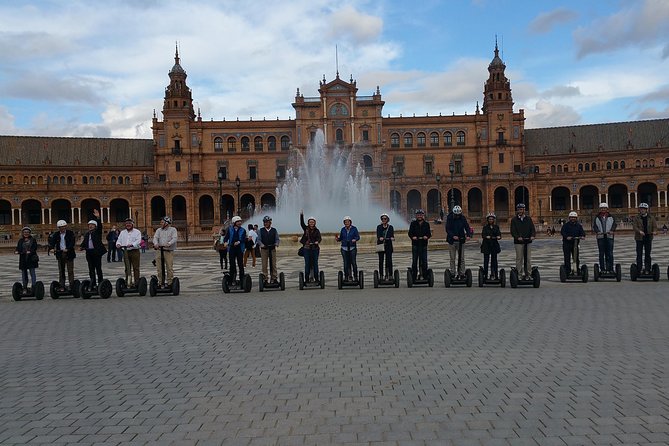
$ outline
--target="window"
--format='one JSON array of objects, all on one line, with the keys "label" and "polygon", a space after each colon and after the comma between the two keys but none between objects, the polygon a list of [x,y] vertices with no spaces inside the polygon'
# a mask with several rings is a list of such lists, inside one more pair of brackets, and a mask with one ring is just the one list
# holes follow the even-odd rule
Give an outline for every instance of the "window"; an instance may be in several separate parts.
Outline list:
[{"label": "window", "polygon": [[502,145],[505,144],[504,136],[504,132],[498,132],[498,139],[497,141],[498,145]]},{"label": "window", "polygon": [[67,179],[67,183],[68,185],[72,185],[73,183],[73,178],[72,176],[68,176]]},{"label": "window", "polygon": [[620,167],[619,166],[618,161],[614,161],[613,164],[613,169],[616,170]]},{"label": "window", "polygon": [[274,136],[270,136],[268,139],[268,151],[276,151],[276,139]]},{"label": "window", "polygon": [[562,173],[563,172],[563,168],[562,165],[558,165],[557,167],[557,171],[558,173]]},{"label": "window", "polygon": [[166,182],[166,175],[164,174],[160,174],[159,177],[159,182]]},{"label": "window", "polygon": [[649,160],[649,166],[651,167],[655,167],[655,163],[654,159],[650,159],[652,160]]},{"label": "window", "polygon": [[223,149],[223,139],[219,137],[216,137],[214,140],[214,151],[217,152],[221,152]]},{"label": "window", "polygon": [[606,164],[606,168],[607,170],[611,170],[612,166],[612,164],[609,160]]},{"label": "window", "polygon": [[434,132],[430,134],[430,143],[431,147],[438,147],[439,145],[439,134]]},{"label": "window", "polygon": [[175,164],[175,168],[176,172],[180,172],[181,170],[181,164],[178,160]]},{"label": "window", "polygon": [[257,152],[262,152],[263,150],[263,141],[261,137],[258,136],[254,138],[254,150]]},{"label": "window", "polygon": [[83,176],[82,179],[82,184],[88,184],[88,178],[85,176]]},{"label": "window", "polygon": [[417,136],[417,146],[420,147],[425,147],[426,145],[426,135],[423,133],[419,133]]},{"label": "window", "polygon": [[431,161],[425,161],[424,166],[424,174],[428,175],[432,175],[433,173],[433,162]]},{"label": "window", "polygon": [[552,173],[556,173],[556,169],[555,165],[551,165],[550,168],[550,172]]},{"label": "window", "polygon": [[289,150],[290,146],[290,141],[289,137],[284,135],[284,136],[281,137],[281,149],[282,151],[286,151]]},{"label": "window", "polygon": [[249,179],[252,180],[256,180],[257,178],[257,167],[255,166],[249,166]]},{"label": "window", "polygon": [[500,164],[503,164],[504,162],[504,153],[499,153],[498,156],[498,160]]},{"label": "window", "polygon": [[457,145],[465,145],[465,133],[461,131],[457,133]]},{"label": "window", "polygon": [[285,165],[278,165],[276,169],[276,173],[277,179],[285,179],[286,175],[286,169]]},{"label": "window", "polygon": [[343,130],[339,128],[337,129],[336,130],[336,142],[340,143],[344,141],[344,139]]},{"label": "window", "polygon": [[192,177],[192,181],[195,183],[199,183],[200,181],[200,174],[193,174]]},{"label": "window", "polygon": [[250,149],[250,141],[248,137],[242,137],[241,140],[241,151],[244,152],[248,152]]},{"label": "window", "polygon": [[310,142],[313,142],[315,139],[316,133],[315,131],[311,131],[310,134]]},{"label": "window", "polygon": [[592,162],[594,163],[591,163],[591,170],[594,171],[596,170],[596,163]]},{"label": "window", "polygon": [[399,134],[395,133],[391,134],[391,148],[397,148],[400,146],[399,139]]},{"label": "window", "polygon": [[397,176],[403,176],[404,174],[404,162],[399,161],[395,163],[396,173]]},{"label": "window", "polygon": [[[117,183],[117,180],[115,176],[112,176],[111,179],[111,184],[114,185]],[[179,164],[178,161],[177,164]]]},{"label": "window", "polygon": [[221,180],[227,180],[228,176],[227,175],[227,166],[225,165],[220,165],[216,173],[218,179],[218,173],[220,170],[221,174]]},{"label": "window", "polygon": [[[640,168],[641,166],[641,160],[636,160],[635,162],[635,166],[636,168]],[[617,162],[616,163],[617,165]]]},{"label": "window", "polygon": [[404,147],[412,147],[413,145],[413,135],[410,133],[405,133],[404,136]]},{"label": "window", "polygon": [[228,152],[236,152],[236,139],[237,138],[232,137],[228,138]]},{"label": "window", "polygon": [[125,180],[125,184],[130,184],[130,177],[127,177],[126,175]]},{"label": "window", "polygon": [[452,146],[452,136],[451,132],[446,132],[444,135],[444,142],[446,146]]},{"label": "window", "polygon": [[[585,166],[584,167],[586,172],[590,171],[590,165],[589,163],[585,163]],[[579,165],[580,167],[580,164]]]},{"label": "window", "polygon": [[368,174],[372,173],[373,169],[373,160],[371,156],[369,155],[364,155],[363,158],[363,166],[366,174]]},{"label": "window", "polygon": [[174,145],[173,154],[181,154],[180,140],[174,140]]},{"label": "window", "polygon": [[581,172],[583,171],[583,165],[584,164],[580,163],[578,165],[578,171]]},{"label": "window", "polygon": [[625,161],[621,161],[620,163],[620,167],[621,169],[625,169]]},{"label": "window", "polygon": [[648,166],[648,160],[644,159],[642,164],[644,168],[647,168]]},{"label": "window", "polygon": [[455,160],[454,167],[455,165],[455,174],[462,174],[462,160]]},{"label": "window", "polygon": [[563,170],[566,174],[569,170],[569,169],[568,165],[564,165]]},{"label": "window", "polygon": [[365,141],[369,141],[369,131],[367,130],[362,130],[362,140]]}]

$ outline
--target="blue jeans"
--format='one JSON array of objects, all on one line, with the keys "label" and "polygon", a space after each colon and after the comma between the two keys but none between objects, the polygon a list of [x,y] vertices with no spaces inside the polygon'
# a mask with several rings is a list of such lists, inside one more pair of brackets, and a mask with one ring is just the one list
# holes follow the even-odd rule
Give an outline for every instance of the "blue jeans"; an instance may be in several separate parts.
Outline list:
[{"label": "blue jeans", "polygon": [[318,268],[319,249],[304,249],[304,260],[305,264],[304,271],[304,277],[307,282],[310,280],[310,273],[313,269],[313,279],[316,281],[320,280],[319,277],[319,266]]},{"label": "blue jeans", "polygon": [[644,240],[636,240],[636,260],[637,268],[640,272],[643,266],[646,271],[651,271],[651,257],[652,241],[649,237],[644,237]]},{"label": "blue jeans", "polygon": [[27,269],[23,269],[22,272],[22,283],[24,288],[26,288],[28,283],[28,274],[30,274],[31,286],[33,288],[35,287],[36,279],[36,277],[35,268],[29,268]]},{"label": "blue jeans", "polygon": [[357,250],[358,249],[354,248],[346,252],[343,248],[341,250],[344,266],[344,273],[345,277],[352,277],[350,272],[352,267],[353,273],[353,278],[357,277],[358,274],[356,258],[357,254]]},{"label": "blue jeans", "polygon": [[611,238],[602,238],[597,240],[599,255],[599,264],[600,270],[605,271],[613,271],[613,263],[614,265],[613,254],[614,240]]},{"label": "blue jeans", "polygon": [[415,281],[417,278],[418,268],[420,264],[421,277],[424,279],[427,279],[427,272],[428,268],[427,257],[427,246],[417,245],[412,245],[412,279]]}]

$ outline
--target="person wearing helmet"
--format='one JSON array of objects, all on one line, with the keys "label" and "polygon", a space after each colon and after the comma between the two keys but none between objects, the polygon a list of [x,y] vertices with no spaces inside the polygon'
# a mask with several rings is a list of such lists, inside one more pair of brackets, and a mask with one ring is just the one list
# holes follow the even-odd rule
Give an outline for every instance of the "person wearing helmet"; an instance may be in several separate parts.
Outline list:
[{"label": "person wearing helmet", "polygon": [[116,262],[116,257],[117,250],[116,243],[119,235],[116,225],[113,225],[111,229],[106,236],[106,240],[108,245],[107,258],[107,262]]},{"label": "person wearing helmet", "polygon": [[345,216],[343,219],[343,226],[339,234],[335,235],[336,241],[341,243],[341,252],[343,261],[345,280],[350,281],[357,280],[358,275],[357,260],[357,242],[361,239],[357,228],[352,225],[352,220],[350,216]]},{"label": "person wearing helmet", "polygon": [[[30,294],[35,287],[36,281],[36,274],[35,270],[38,266],[39,257],[37,253],[37,242],[32,235],[32,231],[30,227],[24,227],[22,230],[22,236],[18,242],[14,253],[19,255],[19,268],[22,273],[22,278],[23,292],[26,294]],[[31,288],[28,287],[28,274],[30,276]]]},{"label": "person wearing helmet", "polygon": [[612,273],[614,269],[613,249],[614,247],[614,234],[617,224],[613,216],[609,214],[609,208],[607,202],[601,202],[599,208],[599,212],[592,222],[592,229],[596,236],[599,255],[599,267],[601,271]]},{"label": "person wearing helmet", "polygon": [[[259,229],[257,236],[257,241],[260,248],[262,273],[266,277],[271,277],[272,283],[277,283],[278,278],[277,267],[277,248],[280,242],[280,238],[277,229],[272,227],[272,218],[266,215],[263,219],[263,227]],[[272,258],[271,267],[268,276],[268,262],[271,249],[273,251],[271,254]]]},{"label": "person wearing helmet", "polygon": [[412,242],[412,278],[414,282],[417,280],[418,269],[420,266],[421,276],[424,280],[428,278],[428,258],[427,253],[428,241],[432,235],[430,225],[425,219],[425,212],[421,209],[415,210],[415,219],[410,224],[408,235]]},{"label": "person wearing helmet", "polygon": [[[516,254],[516,269],[520,277],[526,280],[530,278],[532,269],[531,264],[531,244],[536,236],[536,231],[532,219],[525,214],[526,209],[525,204],[519,203],[516,207],[516,215],[511,219],[510,231],[513,238]],[[525,259],[524,253],[526,244],[527,248],[527,258]],[[528,268],[525,271],[525,262]]]},{"label": "person wearing helmet", "polygon": [[651,270],[651,254],[653,237],[657,232],[657,223],[655,217],[649,213],[649,205],[646,203],[639,203],[639,214],[634,218],[633,222],[634,236],[636,243],[636,263],[639,273],[643,270],[646,274],[650,274]]},{"label": "person wearing helmet", "polygon": [[59,283],[60,285],[59,292],[65,292],[65,272],[67,269],[67,275],[69,288],[72,289],[74,281],[74,260],[76,256],[75,247],[75,237],[74,232],[67,227],[68,225],[65,220],[59,220],[56,225],[57,231],[53,233],[49,240],[49,249],[53,249],[58,263],[59,273]]},{"label": "person wearing helmet", "polygon": [[[465,272],[464,243],[470,239],[471,229],[466,218],[462,213],[462,209],[460,205],[455,205],[447,216],[445,226],[449,251],[450,263],[450,270],[458,277],[464,277]],[[459,250],[459,245],[463,245],[460,252],[462,256],[459,261],[459,265],[456,265],[456,257]]]},{"label": "person wearing helmet", "polygon": [[568,215],[568,221],[562,225],[561,231],[563,247],[564,267],[568,277],[572,273],[571,268],[571,263],[572,255],[574,252],[575,240],[583,238],[586,236],[582,225],[578,221],[578,213],[572,210]]},{"label": "person wearing helmet", "polygon": [[[384,213],[380,215],[381,222],[376,229],[376,238],[377,236],[376,246],[379,259],[379,273],[385,280],[389,280],[393,274],[393,266],[392,259],[394,235],[394,229],[393,225],[389,224],[390,218],[388,214]],[[384,267],[384,259],[385,261],[385,270]]]},{"label": "person wearing helmet", "polygon": [[[244,274],[244,269],[243,258],[246,245],[247,236],[246,231],[243,227],[241,217],[237,216],[233,216],[231,220],[231,224],[228,229],[224,238],[224,244],[228,249],[230,264],[229,274],[232,281],[232,285],[234,286],[243,284]],[[237,267],[239,270],[238,283],[235,279],[237,272]]]},{"label": "person wearing helmet", "polygon": [[[177,248],[177,240],[178,238],[177,229],[171,225],[172,221],[169,216],[164,216],[161,220],[161,226],[155,231],[153,241],[154,250],[157,250],[155,262],[156,264],[159,287],[165,282],[167,287],[171,287],[174,274],[173,266],[174,252]],[[165,263],[166,278],[163,277],[163,271],[161,261]],[[164,248],[162,250],[163,259],[159,257],[160,248]]]},{"label": "person wearing helmet", "polygon": [[101,263],[102,256],[106,254],[107,250],[102,241],[103,230],[99,210],[93,208],[93,218],[88,223],[88,230],[84,235],[82,243],[80,245],[80,250],[85,250],[89,272],[90,284],[90,289],[95,290],[98,284],[103,281],[103,275]]},{"label": "person wearing helmet", "polygon": [[[501,250],[499,241],[502,237],[501,231],[499,227],[496,223],[496,215],[492,212],[487,214],[486,221],[481,233],[482,236],[481,251],[484,255],[484,277],[496,280],[498,279],[498,266],[497,255]],[[487,275],[490,270],[490,276]]]},{"label": "person wearing helmet", "polygon": [[[142,236],[141,231],[134,227],[134,221],[130,218],[125,218],[125,229],[119,233],[116,244],[116,249],[125,249],[125,276],[128,281],[127,286],[133,287],[138,286],[140,274],[140,247],[142,240]],[[133,281],[129,281],[132,277]]]},{"label": "person wearing helmet", "polygon": [[303,209],[300,212],[300,223],[303,233],[300,242],[303,246],[304,268],[304,277],[306,282],[311,282],[311,276],[309,275],[313,273],[313,281],[320,285],[320,275],[318,261],[320,250],[320,245],[322,238],[320,231],[316,226],[316,221],[315,217],[311,216],[307,219],[307,223],[305,225]]}]

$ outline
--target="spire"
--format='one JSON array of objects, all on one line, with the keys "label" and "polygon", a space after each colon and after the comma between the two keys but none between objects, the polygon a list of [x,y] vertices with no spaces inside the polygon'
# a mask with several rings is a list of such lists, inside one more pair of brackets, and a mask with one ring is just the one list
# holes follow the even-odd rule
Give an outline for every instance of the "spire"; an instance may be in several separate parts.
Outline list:
[{"label": "spire", "polygon": [[174,56],[175,61],[174,65],[170,71],[169,75],[176,74],[183,75],[185,78],[186,74],[185,70],[181,67],[180,63],[180,59],[178,49],[178,43],[176,43],[175,46],[175,58]]}]

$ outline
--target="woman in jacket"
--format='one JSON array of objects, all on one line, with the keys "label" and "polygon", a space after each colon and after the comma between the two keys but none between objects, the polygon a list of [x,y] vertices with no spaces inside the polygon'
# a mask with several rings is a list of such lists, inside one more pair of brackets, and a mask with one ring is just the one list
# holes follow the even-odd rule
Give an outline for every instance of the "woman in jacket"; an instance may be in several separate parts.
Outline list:
[{"label": "woman in jacket", "polygon": [[[389,224],[389,218],[388,214],[384,213],[380,216],[381,222],[376,229],[376,235],[377,239],[376,246],[379,259],[379,274],[386,280],[392,277],[393,273],[392,255],[393,251],[394,231],[393,226]],[[385,270],[384,267],[384,258],[385,260]]]},{"label": "woman in jacket", "polygon": [[352,218],[346,215],[343,219],[344,226],[340,231],[340,233],[335,235],[336,241],[341,243],[341,250],[343,261],[345,280],[350,281],[357,281],[358,275],[357,260],[356,262],[357,252],[357,243],[360,239],[360,235],[356,227],[352,225]]},{"label": "woman in jacket", "polygon": [[[19,268],[22,272],[23,293],[30,294],[32,289],[34,289],[36,281],[36,276],[35,269],[38,268],[38,262],[39,258],[37,252],[37,243],[34,237],[32,237],[31,228],[25,226],[22,230],[22,237],[18,242],[14,253],[19,255]],[[28,282],[28,274],[30,274],[31,288],[27,288]]]},{"label": "woman in jacket", "polygon": [[319,245],[322,240],[321,234],[319,230],[316,226],[316,219],[313,217],[309,217],[305,225],[303,210],[300,213],[300,225],[304,232],[299,242],[303,245],[304,269],[305,282],[311,282],[311,277],[310,275],[313,271],[313,280],[320,285],[318,261],[320,249]]},{"label": "woman in jacket", "polygon": [[[484,277],[496,280],[498,279],[498,266],[497,255],[501,250],[499,242],[501,238],[501,232],[499,227],[496,223],[496,215],[493,213],[487,213],[487,222],[482,231],[482,236],[481,251],[484,255]],[[490,276],[488,276],[488,271],[490,271]]]}]

